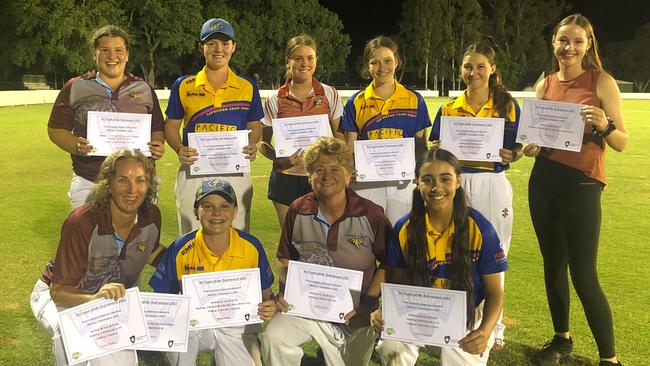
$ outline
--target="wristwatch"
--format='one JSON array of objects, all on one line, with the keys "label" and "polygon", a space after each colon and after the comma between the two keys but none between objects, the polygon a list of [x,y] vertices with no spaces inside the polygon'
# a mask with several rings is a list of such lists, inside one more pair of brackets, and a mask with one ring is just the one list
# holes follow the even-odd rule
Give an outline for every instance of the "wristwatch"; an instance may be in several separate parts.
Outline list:
[{"label": "wristwatch", "polygon": [[616,126],[614,121],[608,118],[607,117],[608,123],[608,124],[606,128],[602,131],[598,131],[598,130],[596,126],[592,126],[592,133],[597,136],[604,138],[607,136],[616,129]]}]

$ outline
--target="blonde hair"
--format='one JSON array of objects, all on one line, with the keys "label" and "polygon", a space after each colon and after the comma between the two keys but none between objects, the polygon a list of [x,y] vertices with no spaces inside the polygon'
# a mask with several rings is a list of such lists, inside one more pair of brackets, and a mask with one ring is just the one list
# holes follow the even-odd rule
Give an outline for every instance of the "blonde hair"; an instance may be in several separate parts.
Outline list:
[{"label": "blonde hair", "polygon": [[111,25],[109,24],[95,30],[91,37],[91,44],[94,50],[99,46],[99,39],[106,37],[119,37],[123,39],[125,44],[126,50],[129,51],[129,41],[127,33],[121,28],[115,25]]},{"label": "blonde hair", "polygon": [[315,170],[315,165],[320,156],[323,155],[334,158],[351,174],[354,170],[353,153],[346,143],[338,139],[331,137],[319,137],[313,144],[306,148],[303,158],[303,163],[308,174],[312,174]]},{"label": "blonde hair", "polygon": [[[598,45],[591,22],[584,16],[578,13],[575,13],[564,18],[558,23],[553,32],[553,41],[560,27],[567,25],[574,24],[584,29],[588,38],[592,41],[591,47],[586,52],[582,62],[582,68],[586,70],[588,69],[603,70],[598,50]],[[559,62],[555,56],[552,60],[553,70],[555,72],[559,71]]]},{"label": "blonde hair", "polygon": [[140,214],[144,214],[148,211],[149,207],[155,203],[157,195],[158,184],[155,178],[156,174],[155,166],[152,160],[146,157],[143,153],[138,150],[118,150],[106,158],[102,164],[93,190],[88,200],[89,204],[96,208],[104,208],[108,206],[112,195],[111,188],[111,182],[117,173],[117,165],[120,161],[127,160],[131,160],[141,164],[144,169],[148,187],[145,199],[139,210]]},{"label": "blonde hair", "polygon": [[317,47],[316,43],[314,39],[308,35],[300,35],[290,39],[287,43],[285,51],[285,61],[286,65],[285,78],[288,80],[292,78],[291,70],[289,66],[289,62],[293,54],[298,48],[302,46],[306,46],[312,48],[316,54],[317,52]]}]

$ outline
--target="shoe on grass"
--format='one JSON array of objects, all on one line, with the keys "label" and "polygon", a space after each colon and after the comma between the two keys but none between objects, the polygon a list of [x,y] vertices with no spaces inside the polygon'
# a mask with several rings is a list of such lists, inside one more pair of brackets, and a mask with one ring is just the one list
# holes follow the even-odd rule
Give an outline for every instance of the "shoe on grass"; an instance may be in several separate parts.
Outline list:
[{"label": "shoe on grass", "polygon": [[571,338],[567,339],[554,334],[553,339],[547,342],[537,354],[533,360],[535,365],[540,366],[551,366],[558,365],[561,360],[566,359],[570,357],[573,349],[573,343]]},{"label": "shoe on grass", "polygon": [[599,362],[599,366],[622,366],[622,363],[621,365],[620,361],[616,363],[609,361],[602,360]]}]

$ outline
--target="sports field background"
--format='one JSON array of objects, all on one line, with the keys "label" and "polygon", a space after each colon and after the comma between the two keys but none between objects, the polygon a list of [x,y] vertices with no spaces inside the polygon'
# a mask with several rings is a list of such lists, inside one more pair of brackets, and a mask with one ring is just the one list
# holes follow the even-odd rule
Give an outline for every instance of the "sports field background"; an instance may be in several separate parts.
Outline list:
[{"label": "sports field background", "polygon": [[[71,172],[70,157],[48,140],[46,126],[51,104],[0,108],[1,183],[0,188],[0,228],[2,232],[0,266],[0,365],[51,365],[50,340],[33,319],[29,305],[29,294],[45,263],[55,254],[61,225],[70,210],[67,193]],[[614,319],[618,354],[625,365],[645,365],[650,364],[650,253],[647,246],[650,238],[650,131],[644,127],[650,114],[650,101],[624,100],[623,104],[626,126],[631,137],[624,153],[607,150],[607,165],[608,185],[602,196],[603,215],[598,266],[602,285],[609,299]],[[502,352],[491,354],[490,365],[529,365],[528,359],[553,333],[546,303],[541,259],[530,221],[527,202],[527,185],[532,159],[523,158],[507,172],[515,193],[514,209],[515,221],[509,259],[511,267],[506,276],[505,322],[507,326],[506,347]],[[274,210],[266,195],[270,162],[261,156],[253,164],[254,187],[251,233],[261,239],[273,266],[280,231]],[[173,189],[178,164],[176,155],[167,145],[165,157],[158,163],[158,174],[163,179],[158,201],[163,217],[162,243],[167,246],[178,234]],[[575,345],[574,359],[565,365],[595,365],[597,358],[597,350],[576,295],[571,293],[571,328]],[[419,365],[437,365],[436,352],[428,350],[421,355]],[[426,100],[432,117],[444,98],[432,98]],[[302,364],[314,364],[312,344]],[[163,359],[154,355],[141,363],[151,365],[160,363]],[[141,282],[145,285],[153,271],[148,267]],[[143,285],[141,290],[151,290]]]}]

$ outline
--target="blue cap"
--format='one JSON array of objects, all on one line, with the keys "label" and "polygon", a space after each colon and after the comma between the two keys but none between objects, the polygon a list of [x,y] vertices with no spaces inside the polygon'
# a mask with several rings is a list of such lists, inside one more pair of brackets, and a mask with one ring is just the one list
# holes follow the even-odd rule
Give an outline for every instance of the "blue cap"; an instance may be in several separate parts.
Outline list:
[{"label": "blue cap", "polygon": [[225,20],[218,18],[212,18],[203,24],[200,36],[200,41],[204,42],[211,36],[218,33],[224,34],[230,38],[235,42],[235,33],[233,28],[231,24]]},{"label": "blue cap", "polygon": [[203,183],[198,187],[195,197],[194,208],[198,207],[198,202],[203,198],[208,195],[213,194],[217,194],[224,198],[228,202],[237,206],[237,200],[235,192],[232,186],[229,182],[223,180],[217,179],[212,179],[201,182]]}]

